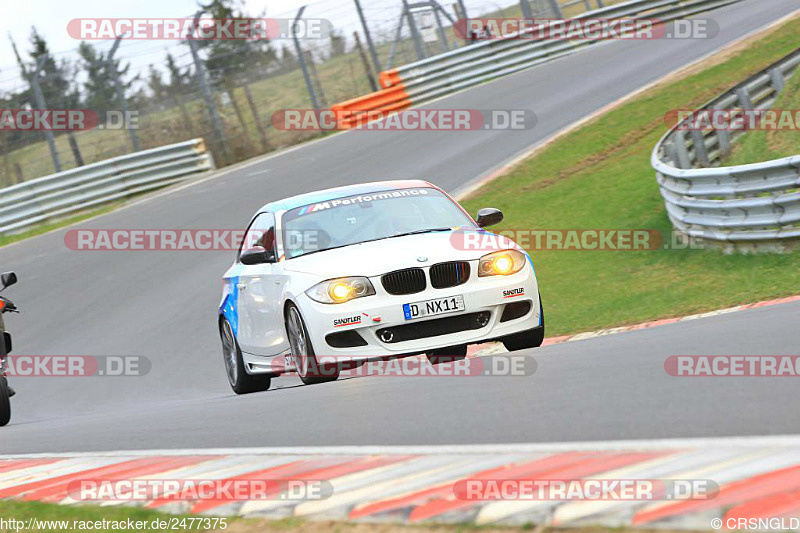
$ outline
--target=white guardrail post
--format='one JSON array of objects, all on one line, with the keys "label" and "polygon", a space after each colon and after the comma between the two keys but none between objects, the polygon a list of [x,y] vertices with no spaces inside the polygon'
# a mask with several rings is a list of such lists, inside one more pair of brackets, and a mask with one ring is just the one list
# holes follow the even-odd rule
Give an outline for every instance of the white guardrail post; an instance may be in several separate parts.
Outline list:
[{"label": "white guardrail post", "polygon": [[[727,251],[784,251],[800,245],[800,155],[765,162],[729,167],[716,166],[730,150],[731,144],[743,132],[726,130],[692,131],[689,136],[681,128],[682,122],[669,131],[654,148],[651,160],[670,221],[677,231],[706,243],[719,245]],[[697,111],[715,109],[769,109],[800,64],[800,48],[793,53],[713,100]]]},{"label": "white guardrail post", "polygon": [[0,234],[13,232],[44,221],[118,200],[192,178],[195,174],[215,169],[214,161],[203,140],[199,138],[179,143],[138,152],[94,163],[47,176],[26,181],[0,190]]}]

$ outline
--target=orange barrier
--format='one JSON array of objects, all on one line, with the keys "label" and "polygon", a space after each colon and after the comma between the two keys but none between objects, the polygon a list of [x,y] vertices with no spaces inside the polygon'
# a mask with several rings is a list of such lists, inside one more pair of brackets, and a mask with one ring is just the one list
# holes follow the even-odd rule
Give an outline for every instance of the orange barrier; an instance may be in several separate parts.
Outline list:
[{"label": "orange barrier", "polygon": [[338,117],[338,125],[340,129],[350,129],[382,117],[390,113],[404,109],[411,106],[411,101],[403,85],[398,85],[330,106],[331,110],[335,112]]},{"label": "orange barrier", "polygon": [[379,83],[384,89],[392,87],[397,85],[401,85],[403,81],[401,76],[398,73],[397,69],[392,69],[387,71],[383,71],[379,73]]}]

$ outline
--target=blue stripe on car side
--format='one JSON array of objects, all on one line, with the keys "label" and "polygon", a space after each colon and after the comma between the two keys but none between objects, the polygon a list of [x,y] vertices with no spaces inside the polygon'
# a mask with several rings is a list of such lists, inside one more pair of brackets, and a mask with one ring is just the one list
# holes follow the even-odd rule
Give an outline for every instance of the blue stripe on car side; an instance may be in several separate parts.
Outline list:
[{"label": "blue stripe on car side", "polygon": [[239,276],[225,278],[225,291],[226,295],[220,308],[220,311],[230,324],[234,335],[236,338],[238,335],[238,305],[238,292],[237,287]]}]

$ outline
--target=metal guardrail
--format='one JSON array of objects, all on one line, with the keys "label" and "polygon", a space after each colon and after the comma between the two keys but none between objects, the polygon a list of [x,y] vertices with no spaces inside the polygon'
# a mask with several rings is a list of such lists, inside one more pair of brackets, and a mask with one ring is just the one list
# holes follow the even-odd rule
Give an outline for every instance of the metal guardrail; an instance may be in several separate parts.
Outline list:
[{"label": "metal guardrail", "polygon": [[213,157],[206,147],[203,139],[194,139],[189,141],[137,152],[20,183],[0,190],[0,234],[11,232],[51,219],[189,179],[195,174],[215,169]]},{"label": "metal guardrail", "polygon": [[[716,167],[730,150],[731,143],[742,134],[725,130],[689,131],[682,129],[680,123],[670,130],[654,148],[651,159],[670,220],[677,231],[697,239],[718,244],[730,250],[753,251],[782,251],[791,245],[790,240],[800,238],[800,155],[767,162],[727,167]],[[703,106],[700,110],[723,109],[769,109],[800,64],[800,48],[793,53]]]},{"label": "metal guardrail", "polygon": [[[539,31],[543,26],[536,26],[506,39],[489,39],[380,73],[382,90],[330,106],[335,112],[355,115],[377,111],[388,113],[426,102],[490,80],[514,73],[569,54],[603,40],[573,40],[533,39],[525,38],[530,32]],[[741,1],[737,0],[631,0],[626,2],[584,13],[572,20],[592,19],[649,18],[665,23]],[[342,120],[342,127],[353,127],[358,121],[354,119]]]},{"label": "metal guardrail", "polygon": [[[573,52],[578,49],[602,41],[598,40],[532,40],[524,37],[538,28],[533,28],[516,35],[523,38],[490,39],[381,73],[381,85],[386,88],[401,84],[414,104],[419,104],[458,90],[519,71]],[[671,21],[740,1],[736,0],[633,0],[584,13],[572,19],[616,19],[628,17],[645,17],[665,22]]]}]

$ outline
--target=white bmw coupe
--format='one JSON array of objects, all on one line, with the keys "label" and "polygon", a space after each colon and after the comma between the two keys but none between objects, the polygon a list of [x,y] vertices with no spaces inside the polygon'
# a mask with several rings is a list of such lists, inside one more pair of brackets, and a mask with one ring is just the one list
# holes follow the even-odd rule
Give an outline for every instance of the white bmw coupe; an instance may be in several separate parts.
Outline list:
[{"label": "white bmw coupe", "polygon": [[424,353],[434,362],[466,357],[467,345],[499,339],[510,351],[541,346],[544,336],[544,316],[531,256],[511,240],[490,240],[505,243],[501,250],[471,245],[488,236],[496,237],[482,228],[501,222],[503,215],[498,209],[480,209],[476,221],[443,190],[423,180],[377,182],[341,187],[297,196],[264,205],[252,218],[232,266],[226,271],[218,319],[226,371],[232,389],[239,394],[269,389],[271,378],[294,369],[305,384],[336,380],[340,369],[374,359]]}]

